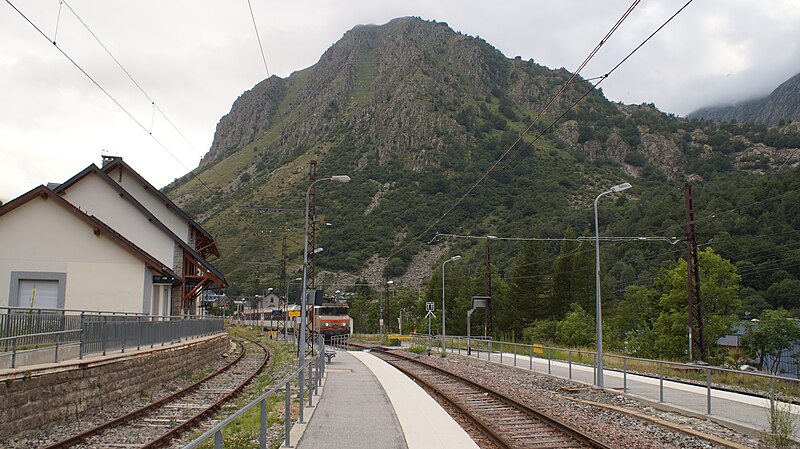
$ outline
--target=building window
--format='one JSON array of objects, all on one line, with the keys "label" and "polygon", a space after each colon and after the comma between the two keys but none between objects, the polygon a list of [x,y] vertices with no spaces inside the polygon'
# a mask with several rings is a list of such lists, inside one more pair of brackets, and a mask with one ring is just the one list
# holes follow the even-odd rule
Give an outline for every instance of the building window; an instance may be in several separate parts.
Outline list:
[{"label": "building window", "polygon": [[20,272],[12,271],[11,276],[9,302],[10,307],[18,307],[44,309],[65,309],[66,273],[46,272]]}]

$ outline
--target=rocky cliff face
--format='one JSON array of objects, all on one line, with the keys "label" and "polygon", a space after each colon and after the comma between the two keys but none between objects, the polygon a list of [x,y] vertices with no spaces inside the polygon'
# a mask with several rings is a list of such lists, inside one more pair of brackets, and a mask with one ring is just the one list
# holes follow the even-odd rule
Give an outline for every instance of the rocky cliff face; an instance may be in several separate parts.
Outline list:
[{"label": "rocky cliff face", "polygon": [[761,123],[770,126],[775,126],[782,122],[795,121],[800,120],[800,74],[798,74],[783,83],[766,98],[750,101],[731,106],[714,107],[704,108],[689,114],[688,118],[694,118],[721,121],[733,121]]},{"label": "rocky cliff face", "polygon": [[213,142],[211,147],[201,162],[201,166],[205,166],[212,162],[232,153],[261,136],[272,123],[272,119],[276,107],[285,92],[286,81],[273,75],[241,95],[234,103],[230,112],[222,118],[217,125]]},{"label": "rocky cliff face", "polygon": [[[264,151],[271,154],[288,154],[317,145],[321,137],[349,130],[355,138],[355,145],[369,146],[371,150],[367,157],[382,165],[400,158],[414,170],[440,165],[442,148],[452,144],[452,138],[464,141],[459,131],[458,114],[479,115],[478,109],[468,104],[502,95],[526,109],[541,108],[554,90],[570,76],[566,71],[553,71],[531,63],[516,60],[509,62],[501,53],[484,42],[455,32],[444,23],[428,22],[413,18],[400,18],[381,26],[356,26],[324,53],[317,64],[284,80],[273,76],[241,95],[217,127],[213,144],[202,163],[207,165],[258,139],[277,121],[281,122],[280,138],[267,145]],[[562,100],[563,107],[571,97],[567,95]],[[284,105],[279,112],[276,106],[282,101]]]},{"label": "rocky cliff face", "polygon": [[[508,58],[483,40],[452,31],[446,24],[402,17],[383,25],[356,26],[326,51],[316,64],[284,79],[271,76],[240,96],[217,127],[213,144],[196,173],[206,182],[203,187],[188,175],[167,188],[166,193],[218,235],[224,235],[229,248],[220,266],[233,270],[241,283],[249,276],[240,267],[241,260],[260,260],[263,240],[271,230],[256,231],[268,223],[273,229],[296,227],[296,216],[254,212],[253,204],[292,208],[308,185],[308,161],[317,160],[320,175],[348,173],[354,181],[323,202],[333,216],[346,217],[320,235],[329,257],[325,268],[354,275],[367,266],[379,270],[361,275],[370,280],[386,269],[398,275],[424,271],[441,255],[435,251],[410,250],[399,258],[390,249],[422,232],[420,228],[456,202],[468,186],[487,173],[484,183],[435,228],[442,231],[467,229],[464,233],[495,234],[498,229],[523,236],[532,227],[555,229],[548,221],[585,210],[585,201],[604,185],[626,178],[646,178],[640,185],[663,186],[686,179],[701,181],[740,170],[763,174],[800,164],[800,122],[781,127],[688,120],[660,112],[653,104],[627,105],[609,102],[600,91],[581,78],[569,86],[542,118],[539,114],[572,75],[564,69],[552,70],[530,61]],[[793,87],[788,82],[772,96],[790,98]]]}]

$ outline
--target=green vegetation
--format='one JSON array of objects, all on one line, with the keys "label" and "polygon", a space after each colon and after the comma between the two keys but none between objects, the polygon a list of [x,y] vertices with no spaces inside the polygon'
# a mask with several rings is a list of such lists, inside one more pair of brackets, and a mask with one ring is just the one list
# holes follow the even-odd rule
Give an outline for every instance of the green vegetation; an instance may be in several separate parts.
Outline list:
[{"label": "green vegetation", "polygon": [[[768,368],[769,372],[777,374],[779,363],[783,354],[800,344],[800,324],[791,318],[787,311],[782,309],[764,311],[758,323],[748,323],[748,327],[742,339],[742,346],[758,366]],[[768,357],[772,360],[771,366],[765,366]]]},{"label": "green vegetation", "polygon": [[769,449],[785,449],[797,447],[793,439],[796,430],[793,416],[791,412],[791,403],[776,401],[775,405],[770,413],[770,431],[766,433],[763,439]]},{"label": "green vegetation", "polygon": [[[219,160],[197,171],[212,192],[187,177],[166,189],[216,237],[223,257],[213,262],[231,282],[230,295],[263,294],[264,287],[277,287],[281,238],[287,236],[290,268],[302,261],[302,213],[265,211],[251,206],[302,209],[310,160],[316,160],[318,177],[349,173],[352,183],[319,185],[315,198],[318,226],[316,245],[326,249],[316,260],[316,269],[352,273],[361,279],[371,257],[387,261],[382,274],[389,279],[403,275],[437,232],[476,236],[533,237],[547,241],[436,239],[430,245],[447,245],[446,254],[461,254],[464,260],[448,265],[446,294],[448,332],[465,335],[469,297],[486,294],[485,254],[491,244],[494,337],[591,347],[595,313],[593,200],[601,191],[626,180],[635,188],[600,200],[598,217],[601,236],[656,236],[677,241],[685,236],[684,181],[692,179],[698,243],[702,249],[701,282],[708,344],[727,332],[734,320],[758,318],[766,311],[784,308],[789,317],[800,317],[800,169],[791,165],[800,140],[795,123],[773,128],[753,124],[691,120],[660,112],[653,104],[627,105],[608,102],[599,89],[592,90],[574,109],[567,109],[592,86],[583,80],[570,84],[543,117],[537,115],[571,76],[566,70],[550,70],[531,61],[511,60],[482,40],[453,33],[440,24],[405,19],[382,27],[370,27],[327,52],[323,63],[291,75],[271,111],[243,117],[242,127],[255,121],[267,128],[253,141],[219,155]],[[628,354],[686,360],[685,243],[643,240],[601,243],[602,293],[608,350]],[[394,331],[401,310],[405,329],[427,330],[424,301],[442,302],[440,259],[421,290],[403,285],[385,299],[387,329]],[[347,291],[357,331],[377,333],[381,292],[363,287],[360,279]],[[472,315],[472,335],[484,335],[484,311]],[[721,362],[726,355],[715,349],[711,358]],[[439,310],[432,328],[441,329]]]}]

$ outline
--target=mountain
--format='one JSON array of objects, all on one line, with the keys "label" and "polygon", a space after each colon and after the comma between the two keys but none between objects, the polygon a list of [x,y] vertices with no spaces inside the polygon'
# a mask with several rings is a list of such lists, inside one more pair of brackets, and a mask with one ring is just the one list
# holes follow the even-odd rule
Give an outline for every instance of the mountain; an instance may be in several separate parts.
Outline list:
[{"label": "mountain", "polygon": [[[287,238],[290,280],[302,261],[304,195],[309,185],[309,164],[314,160],[318,178],[345,173],[353,177],[350,184],[322,183],[315,190],[317,230],[315,246],[325,249],[316,259],[318,285],[340,288],[363,280],[376,287],[389,277],[408,287],[422,286],[445,255],[462,254],[465,259],[452,268],[465,276],[482,271],[485,247],[481,240],[435,237],[437,232],[462,235],[553,238],[542,250],[553,257],[559,253],[559,239],[568,233],[593,235],[593,199],[611,186],[628,180],[635,188],[601,200],[601,230],[605,235],[683,237],[684,229],[683,183],[692,180],[702,242],[712,240],[723,256],[762,268],[749,285],[771,286],[773,254],[749,255],[743,248],[775,248],[787,242],[800,242],[797,201],[800,136],[797,122],[774,129],[764,125],[683,119],[657,110],[653,104],[629,105],[610,102],[587,81],[578,77],[544,110],[572,75],[566,69],[550,69],[530,60],[508,58],[484,40],[453,31],[447,24],[408,17],[380,25],[356,26],[326,51],[317,63],[286,78],[270,77],[242,94],[219,122],[211,148],[198,168],[165,188],[165,193],[215,235],[223,257],[215,262],[233,285],[233,290],[251,294],[275,285],[283,237]],[[662,244],[609,244],[604,250],[614,298],[631,282],[651,277],[659,266],[682,256],[683,248]],[[493,242],[491,258],[497,274],[510,273],[521,242]],[[781,270],[792,278],[800,277],[797,265]]]},{"label": "mountain", "polygon": [[721,121],[729,121],[752,122],[773,126],[792,121],[800,121],[800,74],[797,74],[777,87],[770,95],[764,98],[745,102],[730,106],[707,107],[690,113],[687,117],[691,118]]}]

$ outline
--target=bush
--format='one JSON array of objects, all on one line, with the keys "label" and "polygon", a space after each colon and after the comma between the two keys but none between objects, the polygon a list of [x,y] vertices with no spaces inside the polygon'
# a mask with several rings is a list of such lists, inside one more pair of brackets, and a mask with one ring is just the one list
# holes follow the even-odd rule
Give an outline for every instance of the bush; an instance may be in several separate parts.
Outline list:
[{"label": "bush", "polygon": [[646,162],[645,156],[641,153],[637,151],[628,151],[624,158],[624,162],[631,165],[635,166],[640,167],[644,166]]},{"label": "bush", "polygon": [[530,343],[552,342],[556,340],[556,338],[559,322],[554,320],[537,320],[523,331],[523,341]]}]

